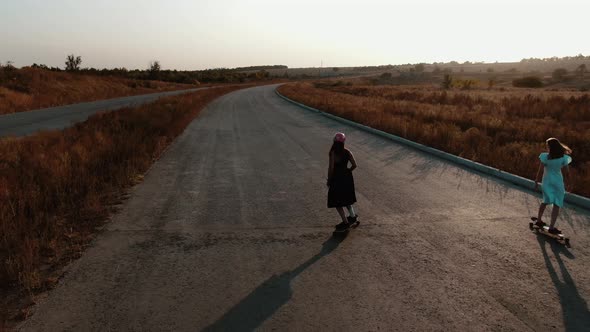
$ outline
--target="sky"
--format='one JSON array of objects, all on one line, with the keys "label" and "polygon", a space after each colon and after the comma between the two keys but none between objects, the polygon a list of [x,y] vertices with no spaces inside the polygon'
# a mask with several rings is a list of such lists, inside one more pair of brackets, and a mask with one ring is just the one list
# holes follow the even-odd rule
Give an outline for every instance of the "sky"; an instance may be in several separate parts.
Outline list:
[{"label": "sky", "polygon": [[590,0],[388,0],[213,0],[0,0],[0,62],[12,61],[18,68],[35,63],[63,67],[67,54],[82,56],[82,67],[144,69],[154,60],[160,61],[163,69],[194,70],[262,65],[286,65],[290,67],[334,67],[458,61],[510,62],[532,57],[572,56],[579,54],[590,55],[588,14],[590,10]]}]

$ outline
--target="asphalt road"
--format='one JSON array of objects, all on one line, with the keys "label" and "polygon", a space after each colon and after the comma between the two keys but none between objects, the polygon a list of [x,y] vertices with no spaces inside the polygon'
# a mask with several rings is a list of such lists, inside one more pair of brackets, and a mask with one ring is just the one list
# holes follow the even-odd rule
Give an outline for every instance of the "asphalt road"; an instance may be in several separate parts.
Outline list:
[{"label": "asphalt road", "polygon": [[7,136],[26,136],[42,130],[49,130],[62,129],[70,126],[78,122],[84,121],[90,116],[101,111],[113,110],[142,104],[151,102],[161,97],[176,95],[184,93],[196,91],[205,88],[195,88],[197,89],[180,90],[125,97],[103,100],[42,109],[37,110],[0,115],[0,137]]},{"label": "asphalt road", "polygon": [[[129,199],[82,258],[71,264],[57,288],[40,300],[32,317],[20,327],[26,331],[131,331],[313,330],[322,331],[541,331],[550,330],[587,331],[590,324],[590,213],[566,208],[558,224],[571,239],[572,249],[568,250],[528,231],[529,216],[535,215],[539,200],[537,195],[464,169],[293,106],[274,95],[273,85],[237,91],[215,101],[192,123],[133,190]],[[343,238],[332,238],[333,225],[339,222],[336,212],[326,208],[325,178],[332,135],[339,130],[348,134],[347,144],[359,163],[354,173],[361,225]]]}]

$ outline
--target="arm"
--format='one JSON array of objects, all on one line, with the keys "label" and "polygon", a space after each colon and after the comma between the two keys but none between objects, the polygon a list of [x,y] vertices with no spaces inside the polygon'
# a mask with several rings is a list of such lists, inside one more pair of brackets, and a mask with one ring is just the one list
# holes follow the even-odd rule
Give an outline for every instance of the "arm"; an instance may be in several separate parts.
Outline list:
[{"label": "arm", "polygon": [[540,161],[537,173],[535,179],[535,183],[534,190],[537,190],[538,188],[538,183],[540,179],[542,168],[543,170],[543,165]]},{"label": "arm", "polygon": [[350,166],[349,170],[352,171],[357,168],[356,160],[355,160],[353,155],[352,152],[348,151],[350,159],[351,164],[351,168]]},{"label": "arm", "polygon": [[327,184],[329,187],[333,173],[334,165],[334,161],[333,154],[334,153],[330,152],[329,157],[329,166],[328,173]]}]

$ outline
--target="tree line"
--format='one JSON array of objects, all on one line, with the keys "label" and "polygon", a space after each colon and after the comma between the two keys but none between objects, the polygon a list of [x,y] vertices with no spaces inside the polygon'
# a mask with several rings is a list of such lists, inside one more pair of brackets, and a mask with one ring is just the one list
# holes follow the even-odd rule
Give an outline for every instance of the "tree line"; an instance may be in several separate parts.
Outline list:
[{"label": "tree line", "polygon": [[[188,71],[184,70],[174,70],[162,69],[160,61],[152,61],[146,69],[128,69],[124,67],[108,69],[104,68],[100,69],[96,68],[82,68],[82,57],[71,54],[66,57],[65,65],[63,69],[58,67],[50,67],[46,65],[35,63],[29,67],[58,72],[64,71],[68,72],[100,76],[112,76],[130,79],[143,80],[156,80],[175,83],[193,84],[208,83],[230,83],[247,82],[268,79],[270,75],[267,69],[288,68],[287,66],[281,65],[259,66],[232,68],[220,68],[201,70]],[[11,66],[11,62],[6,63]]]}]

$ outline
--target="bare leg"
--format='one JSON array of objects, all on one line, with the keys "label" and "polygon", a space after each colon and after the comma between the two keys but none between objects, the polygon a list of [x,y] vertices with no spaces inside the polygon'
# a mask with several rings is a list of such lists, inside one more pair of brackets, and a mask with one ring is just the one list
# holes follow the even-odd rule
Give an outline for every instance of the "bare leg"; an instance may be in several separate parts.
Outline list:
[{"label": "bare leg", "polygon": [[547,204],[545,203],[541,203],[539,207],[537,219],[538,221],[542,221],[542,217],[547,206]]},{"label": "bare leg", "polygon": [[554,228],[558,215],[559,215],[560,207],[556,205],[553,205],[552,211],[551,218],[550,228]]},{"label": "bare leg", "polygon": [[342,220],[344,223],[348,223],[348,221],[345,215],[345,213],[343,207],[336,207],[336,209],[338,213],[342,219]]},{"label": "bare leg", "polygon": [[356,217],[356,214],[352,205],[348,205],[347,208],[349,212],[349,216],[352,217]]}]

